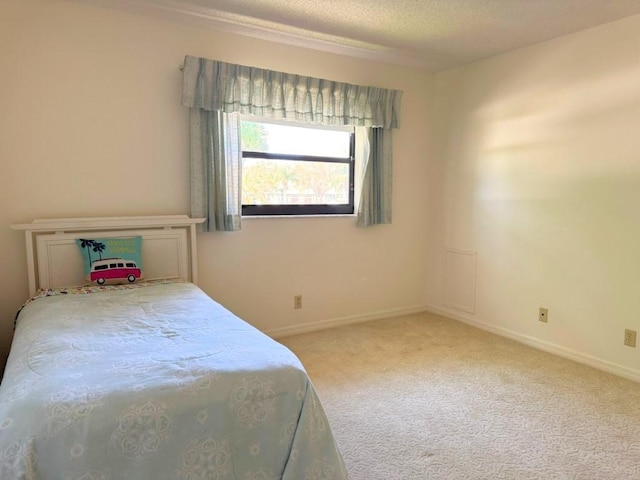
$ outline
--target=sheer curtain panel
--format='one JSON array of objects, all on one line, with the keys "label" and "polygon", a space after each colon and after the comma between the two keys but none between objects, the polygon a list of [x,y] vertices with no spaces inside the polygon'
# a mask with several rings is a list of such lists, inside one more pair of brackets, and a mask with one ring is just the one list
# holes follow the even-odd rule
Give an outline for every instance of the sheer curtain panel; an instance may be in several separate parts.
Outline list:
[{"label": "sheer curtain panel", "polygon": [[359,207],[357,213],[357,226],[364,227],[381,224],[390,224],[392,219],[391,203],[392,185],[392,168],[391,157],[392,139],[391,130],[376,127],[367,129],[369,150],[364,167],[363,184],[362,184]]},{"label": "sheer curtain panel", "polygon": [[241,153],[240,120],[239,114],[228,114],[218,111],[208,111],[200,109],[192,109],[190,113],[190,153],[191,175],[191,213],[193,217],[207,218],[202,225],[201,231],[234,231],[241,229]]}]

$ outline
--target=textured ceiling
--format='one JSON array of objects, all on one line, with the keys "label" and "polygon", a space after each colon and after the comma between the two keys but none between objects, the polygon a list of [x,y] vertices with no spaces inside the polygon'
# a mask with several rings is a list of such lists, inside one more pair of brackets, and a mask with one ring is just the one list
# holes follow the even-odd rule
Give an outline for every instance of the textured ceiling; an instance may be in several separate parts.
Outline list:
[{"label": "textured ceiling", "polygon": [[72,0],[141,13],[200,22],[219,29],[290,44],[302,44],[308,47],[434,71],[446,69],[640,13],[640,0]]}]

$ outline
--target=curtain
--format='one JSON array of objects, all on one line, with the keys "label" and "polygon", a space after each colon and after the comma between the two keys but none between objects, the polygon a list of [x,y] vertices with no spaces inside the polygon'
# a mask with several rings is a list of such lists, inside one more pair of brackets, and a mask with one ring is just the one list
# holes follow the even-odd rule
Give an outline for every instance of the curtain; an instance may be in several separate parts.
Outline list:
[{"label": "curtain", "polygon": [[369,149],[364,169],[359,207],[357,213],[357,226],[362,227],[381,224],[390,224],[392,219],[391,204],[392,186],[391,137],[391,130],[376,127],[367,129]]},{"label": "curtain", "polygon": [[203,231],[234,231],[241,229],[241,155],[240,118],[239,114],[225,114],[219,111],[209,111],[193,108],[190,113],[191,211],[192,216],[206,219],[198,230]]},{"label": "curtain", "polygon": [[[234,230],[240,228],[241,206],[235,203],[235,195],[240,193],[239,165],[231,170],[226,158],[229,153],[228,143],[217,147],[214,141],[229,141],[224,131],[217,131],[208,136],[202,130],[206,122],[210,128],[223,130],[230,122],[224,120],[226,115],[234,113],[323,125],[339,125],[362,126],[385,132],[375,136],[372,129],[367,175],[374,177],[363,184],[361,205],[371,204],[371,209],[362,213],[362,220],[357,223],[364,226],[390,222],[391,202],[391,177],[378,179],[376,175],[391,173],[391,129],[399,127],[402,91],[357,85],[187,56],[183,66],[183,85],[182,104],[198,114],[198,121],[191,121],[191,165],[206,163],[192,170],[192,198],[192,215],[218,215],[204,225],[203,230]],[[204,122],[205,112],[219,112],[217,121]],[[237,179],[238,184],[224,194],[218,191]],[[206,186],[207,182],[215,184],[211,193]],[[210,138],[214,145],[207,144]],[[225,175],[221,179],[215,175]],[[194,178],[201,175],[206,178]]]}]

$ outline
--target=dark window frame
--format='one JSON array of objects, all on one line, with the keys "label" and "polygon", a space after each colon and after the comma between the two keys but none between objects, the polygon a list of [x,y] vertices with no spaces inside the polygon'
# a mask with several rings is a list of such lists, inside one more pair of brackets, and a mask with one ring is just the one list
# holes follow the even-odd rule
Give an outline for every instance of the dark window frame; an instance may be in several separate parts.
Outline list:
[{"label": "dark window frame", "polygon": [[242,216],[311,216],[334,215],[354,215],[355,153],[355,133],[351,130],[349,140],[349,157],[312,156],[308,155],[283,154],[249,151],[242,151],[242,159],[249,158],[257,158],[273,160],[320,162],[325,163],[341,163],[349,165],[349,201],[345,204],[265,204],[261,205],[249,204],[242,204]]}]

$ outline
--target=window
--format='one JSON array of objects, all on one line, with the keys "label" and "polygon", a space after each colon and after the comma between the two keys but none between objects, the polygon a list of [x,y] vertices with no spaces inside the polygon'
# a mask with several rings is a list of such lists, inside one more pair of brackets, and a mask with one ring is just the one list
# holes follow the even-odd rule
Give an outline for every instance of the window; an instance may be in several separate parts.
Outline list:
[{"label": "window", "polygon": [[241,126],[242,148],[242,215],[299,215],[354,214],[354,163],[355,137],[353,128],[336,128],[296,125],[250,120],[244,119]]}]

